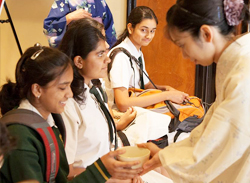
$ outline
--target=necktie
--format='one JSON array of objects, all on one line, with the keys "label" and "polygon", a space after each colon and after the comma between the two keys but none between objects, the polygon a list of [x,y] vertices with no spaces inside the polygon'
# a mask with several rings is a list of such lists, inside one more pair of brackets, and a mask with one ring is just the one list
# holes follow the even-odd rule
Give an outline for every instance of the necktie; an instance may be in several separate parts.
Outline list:
[{"label": "necktie", "polygon": [[[105,115],[106,118],[108,123],[110,137],[110,141],[113,142],[114,137],[115,139],[115,149],[117,149],[117,144],[116,129],[115,124],[112,117],[103,100],[100,95],[100,94],[97,89],[96,86],[94,86],[90,89],[90,93],[94,94],[94,95],[99,103],[101,108],[101,109]],[[104,93],[106,94],[102,89],[101,87],[99,88],[98,89],[102,92],[100,93]],[[112,135],[115,134],[115,137]],[[104,95],[103,97],[105,97]]]},{"label": "necktie", "polygon": [[140,75],[141,89],[145,89],[144,85],[143,74],[143,65],[141,56],[138,58],[140,70],[139,71]]}]

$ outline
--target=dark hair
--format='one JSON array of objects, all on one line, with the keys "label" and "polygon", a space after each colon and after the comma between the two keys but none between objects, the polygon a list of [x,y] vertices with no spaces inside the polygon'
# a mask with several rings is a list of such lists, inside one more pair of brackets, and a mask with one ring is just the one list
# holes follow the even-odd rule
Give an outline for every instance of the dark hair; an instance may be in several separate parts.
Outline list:
[{"label": "dark hair", "polygon": [[[98,44],[100,40],[105,40],[105,36],[102,35],[101,30],[102,32],[102,27],[99,22],[93,19],[83,18],[85,19],[80,19],[71,23],[62,40],[59,46],[59,49],[66,54],[72,59],[72,63],[73,61],[75,56],[81,56],[84,60],[90,52],[96,49]],[[84,85],[84,79],[82,75],[80,74],[78,69],[75,65],[73,62],[73,64],[74,78],[71,87],[73,94],[74,99],[79,103],[84,103],[85,99],[84,94],[85,90]]]},{"label": "dark hair", "polygon": [[0,156],[4,156],[14,148],[16,144],[16,139],[8,133],[7,127],[1,122],[0,123]]},{"label": "dark hair", "polygon": [[[153,19],[157,22],[155,23],[158,24],[158,20],[153,10],[148,7],[144,6],[139,6],[135,8],[131,11],[131,12],[128,18],[127,24],[131,23],[133,28],[135,28],[137,24],[141,23],[144,19]],[[112,46],[114,47],[121,43],[125,38],[129,36],[129,33],[127,27],[126,27],[124,31],[119,37],[119,38],[115,44]]]},{"label": "dark hair", "polygon": [[36,83],[41,86],[45,86],[63,73],[71,64],[70,58],[66,55],[58,50],[54,48],[36,46],[28,48],[18,61],[16,68],[15,75],[16,83],[14,83],[9,80],[6,84],[2,86],[2,89],[0,93],[0,104],[2,115],[20,104],[21,99],[27,98],[28,100],[31,96],[31,88],[32,84]]},{"label": "dark hair", "polygon": [[189,31],[193,37],[198,38],[200,31],[200,27],[205,24],[215,26],[217,26],[221,34],[226,36],[231,34],[234,30],[234,26],[228,25],[226,17],[225,17],[223,0],[177,0],[177,3],[171,7],[168,11],[166,16],[167,26],[167,30],[171,29],[171,28],[175,27],[181,32],[185,31]]}]

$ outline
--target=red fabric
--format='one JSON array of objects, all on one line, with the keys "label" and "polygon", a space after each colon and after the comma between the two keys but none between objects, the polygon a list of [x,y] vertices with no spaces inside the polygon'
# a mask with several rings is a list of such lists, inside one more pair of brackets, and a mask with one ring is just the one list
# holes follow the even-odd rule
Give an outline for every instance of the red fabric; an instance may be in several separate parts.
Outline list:
[{"label": "red fabric", "polygon": [[48,130],[50,134],[51,135],[55,146],[56,155],[55,159],[56,157],[56,164],[55,177],[57,175],[59,167],[59,160],[60,162],[59,157],[59,149],[57,140],[51,127],[47,127]]},{"label": "red fabric", "polygon": [[46,168],[47,166],[46,171],[46,180],[48,183],[50,179],[51,165],[51,152],[49,143],[47,138],[46,135],[42,129],[43,128],[38,128],[37,130],[38,132],[41,136],[43,140],[45,148],[46,154],[47,163]]}]

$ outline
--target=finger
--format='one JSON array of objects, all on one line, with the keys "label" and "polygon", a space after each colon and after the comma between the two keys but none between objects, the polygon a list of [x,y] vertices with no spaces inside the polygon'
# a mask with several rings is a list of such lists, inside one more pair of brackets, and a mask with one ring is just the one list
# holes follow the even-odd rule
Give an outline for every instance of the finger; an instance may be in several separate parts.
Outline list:
[{"label": "finger", "polygon": [[154,165],[151,166],[146,169],[142,169],[144,170],[139,174],[141,176],[147,173],[152,170],[156,169],[156,168],[160,166]]},{"label": "finger", "polygon": [[[115,166],[118,168],[126,169],[130,169],[134,166],[139,164],[140,163],[139,159],[138,161],[134,161],[128,162],[117,161]],[[138,169],[134,169],[132,170],[136,170]]]},{"label": "finger", "polygon": [[137,144],[138,147],[144,148],[148,148],[148,143],[144,143],[140,144]]},{"label": "finger", "polygon": [[111,151],[108,153],[110,157],[115,157],[121,154],[123,154],[127,151],[124,149],[118,149],[115,151]]},{"label": "finger", "polygon": [[161,164],[159,157],[159,153],[157,153],[154,157],[145,163],[143,165],[143,169],[144,169],[143,173],[146,172],[147,172],[156,168],[162,165]]},{"label": "finger", "polygon": [[112,175],[112,177],[122,179],[131,179],[137,176],[139,176],[140,172],[141,174],[143,170],[142,168],[138,169],[116,169],[116,170]]}]

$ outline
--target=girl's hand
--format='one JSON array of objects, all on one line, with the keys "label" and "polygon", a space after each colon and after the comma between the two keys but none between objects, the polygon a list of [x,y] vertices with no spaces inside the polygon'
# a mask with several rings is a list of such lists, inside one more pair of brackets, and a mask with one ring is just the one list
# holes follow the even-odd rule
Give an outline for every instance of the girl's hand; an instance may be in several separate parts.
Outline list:
[{"label": "girl's hand", "polygon": [[166,95],[166,100],[169,100],[175,103],[179,104],[183,103],[183,101],[189,98],[189,95],[186,93],[180,91],[174,90],[176,91],[168,91],[164,92]]},{"label": "girl's hand", "polygon": [[101,160],[104,165],[109,173],[112,177],[112,178],[119,179],[123,180],[132,179],[137,176],[142,172],[142,168],[135,169],[131,169],[131,167],[140,163],[139,161],[125,162],[118,161],[114,158],[120,154],[126,153],[124,152],[127,150],[121,149],[120,150],[112,151],[101,157]]},{"label": "girl's hand", "polygon": [[122,130],[135,119],[137,112],[133,107],[129,107],[125,113],[121,116],[120,120],[117,124],[117,130]]}]

